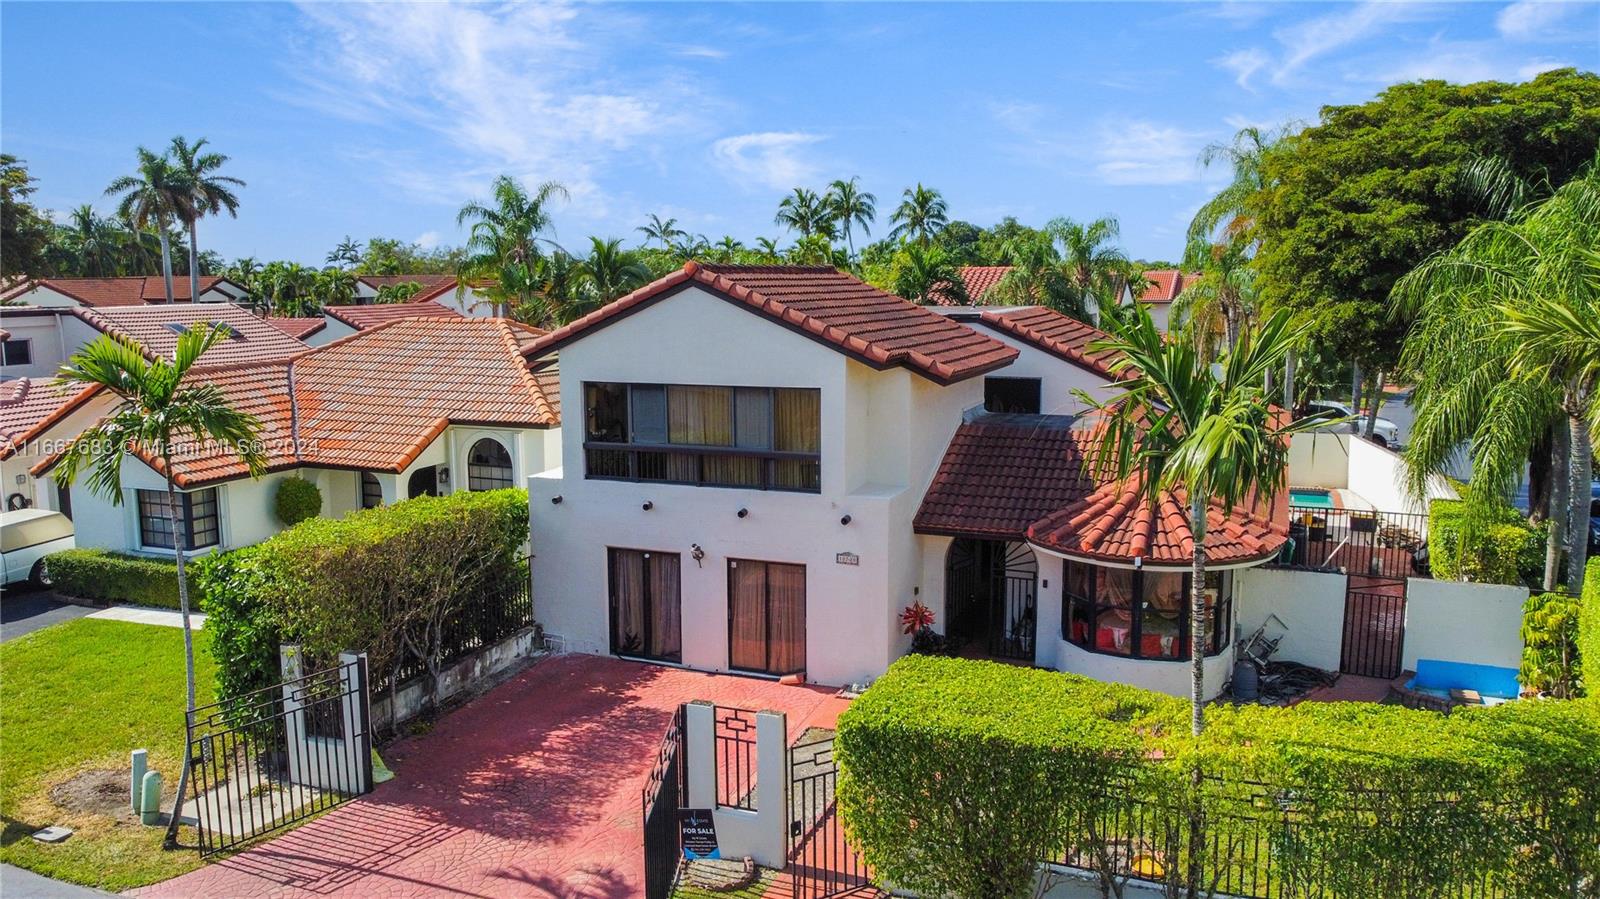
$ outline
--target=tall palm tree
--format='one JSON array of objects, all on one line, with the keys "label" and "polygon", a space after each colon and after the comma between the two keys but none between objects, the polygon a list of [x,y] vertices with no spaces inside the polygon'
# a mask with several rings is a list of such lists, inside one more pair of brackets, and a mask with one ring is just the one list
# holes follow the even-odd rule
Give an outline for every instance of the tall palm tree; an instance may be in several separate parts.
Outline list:
[{"label": "tall palm tree", "polygon": [[895,258],[892,285],[894,294],[921,305],[963,305],[970,302],[959,267],[941,247],[928,247],[910,242]]},{"label": "tall palm tree", "polygon": [[1105,217],[1082,224],[1065,217],[1058,217],[1047,224],[1045,230],[1059,245],[1059,253],[1064,270],[1080,303],[1092,312],[1117,304],[1117,298],[1124,284],[1130,260],[1112,243],[1119,237],[1120,229],[1116,218]]},{"label": "tall palm tree", "polygon": [[603,305],[627,294],[650,280],[650,270],[630,252],[622,248],[619,238],[606,239],[591,237],[590,254],[579,263],[579,272],[582,283],[597,305]]},{"label": "tall palm tree", "polygon": [[1584,341],[1600,312],[1600,163],[1596,163],[1545,200],[1474,228],[1457,246],[1434,256],[1398,281],[1394,290],[1397,314],[1415,315],[1401,363],[1417,382],[1412,438],[1404,455],[1414,491],[1419,493],[1428,476],[1445,468],[1462,442],[1470,440],[1473,475],[1468,485],[1468,501],[1482,506],[1505,502],[1517,482],[1530,448],[1544,439],[1552,424],[1565,425],[1568,477],[1566,514],[1557,516],[1547,546],[1546,586],[1553,587],[1554,558],[1567,551],[1566,583],[1572,590],[1581,584],[1587,548],[1594,425],[1600,418],[1600,359],[1584,355]]},{"label": "tall palm tree", "polygon": [[1187,341],[1167,341],[1141,305],[1125,318],[1107,319],[1111,337],[1091,344],[1091,351],[1115,351],[1111,369],[1119,380],[1117,394],[1102,404],[1084,396],[1103,415],[1103,426],[1088,462],[1097,473],[1124,482],[1153,508],[1168,493],[1188,504],[1188,524],[1194,539],[1191,567],[1190,625],[1191,641],[1191,729],[1197,737],[1204,728],[1204,662],[1208,619],[1205,590],[1208,514],[1215,505],[1227,513],[1254,501],[1268,506],[1286,482],[1289,435],[1321,425],[1315,417],[1292,422],[1275,413],[1264,385],[1266,374],[1281,364],[1289,346],[1300,338],[1285,310],[1266,318],[1258,331],[1248,331],[1213,364]]},{"label": "tall palm tree", "polygon": [[[555,246],[544,234],[553,232],[553,221],[548,207],[553,199],[569,197],[566,187],[555,181],[544,182],[530,195],[517,180],[502,174],[493,181],[493,206],[470,202],[458,212],[457,225],[472,225],[466,249],[470,256],[463,264],[459,276],[465,279],[482,276],[495,278],[510,264],[532,272],[541,256],[540,244]],[[532,300],[532,293],[515,295],[517,303]],[[495,313],[504,317],[509,306],[502,303]]]},{"label": "tall palm tree", "polygon": [[331,265],[339,265],[352,268],[360,264],[362,256],[361,245],[350,236],[346,235],[327,256],[325,262]]},{"label": "tall palm tree", "polygon": [[[311,291],[319,306],[340,305],[349,305],[355,303],[358,293],[358,278],[353,271],[331,266],[311,274]],[[397,298],[383,299],[383,288],[379,289],[379,302],[394,302]],[[418,283],[411,292],[413,294],[422,287]]]},{"label": "tall palm tree", "polygon": [[1002,247],[1003,260],[1011,268],[985,297],[972,297],[973,301],[986,300],[1008,305],[1036,305],[1047,306],[1085,321],[1086,315],[1079,297],[1072,292],[1058,253],[1049,238],[1031,234],[1019,236],[1005,242]]},{"label": "tall palm tree", "polygon": [[232,217],[237,217],[238,199],[232,189],[247,186],[238,178],[218,174],[218,170],[227,163],[229,156],[204,150],[208,139],[202,138],[190,145],[183,136],[175,136],[169,150],[174,170],[179,172],[188,189],[186,200],[178,206],[179,219],[187,227],[189,242],[189,272],[192,302],[198,302],[200,265],[197,237],[197,223],[200,218],[225,211]]},{"label": "tall palm tree", "polygon": [[831,213],[826,203],[815,192],[805,188],[797,187],[781,200],[774,221],[798,233],[802,239],[831,230]]},{"label": "tall palm tree", "polygon": [[853,231],[858,225],[864,234],[870,236],[870,226],[876,215],[876,198],[874,194],[860,190],[858,185],[859,177],[854,176],[847,180],[841,179],[831,182],[823,200],[845,237],[850,255],[854,257]]},{"label": "tall palm tree", "polygon": [[190,201],[190,187],[185,177],[165,159],[141,146],[137,148],[137,174],[118,177],[105,190],[107,196],[118,196],[117,214],[137,230],[155,229],[160,243],[161,267],[164,280],[166,303],[173,303],[173,279],[168,228],[181,218],[180,212]]},{"label": "tall palm tree", "polygon": [[755,250],[766,262],[776,262],[782,257],[782,251],[775,238],[761,237],[756,240]]},{"label": "tall palm tree", "polygon": [[1265,187],[1264,162],[1268,154],[1288,133],[1287,127],[1267,130],[1253,125],[1238,130],[1230,144],[1210,144],[1201,151],[1200,162],[1205,168],[1220,162],[1232,169],[1232,180],[1197,211],[1189,226],[1188,239],[1212,238],[1221,226],[1228,238],[1252,242],[1256,214],[1255,209]]},{"label": "tall palm tree", "polygon": [[71,211],[68,235],[73,266],[80,277],[111,277],[120,273],[121,252],[125,239],[114,225],[98,215],[90,204],[83,204]]},{"label": "tall palm tree", "polygon": [[738,257],[745,249],[744,244],[731,235],[725,235],[712,247],[715,260],[720,263],[732,263],[737,261]]},{"label": "tall palm tree", "polygon": [[1258,311],[1255,273],[1242,241],[1230,240],[1214,243],[1203,236],[1190,241],[1183,260],[1184,269],[1200,273],[1197,278],[1187,279],[1173,305],[1172,316],[1175,321],[1184,323],[1202,351],[1209,354],[1218,333],[1222,333],[1224,346],[1232,347]]},{"label": "tall palm tree", "polygon": [[920,182],[913,187],[905,189],[902,201],[889,218],[895,224],[888,236],[892,239],[908,238],[924,246],[949,224],[947,203],[938,190],[924,187]]},{"label": "tall palm tree", "polygon": [[[173,473],[173,459],[180,446],[206,444],[232,449],[254,477],[265,472],[266,461],[257,445],[258,421],[233,407],[215,383],[185,378],[204,353],[227,337],[227,332],[201,325],[179,335],[171,362],[163,357],[147,358],[138,344],[104,334],[75,353],[58,373],[66,383],[100,387],[120,401],[114,409],[69,444],[58,465],[56,479],[66,486],[86,471],[88,488],[119,506],[123,499],[121,474],[123,459],[130,450],[158,464],[165,478],[168,514],[173,536],[185,657],[187,716],[196,708],[196,682],[185,552],[191,539],[187,510],[180,501]],[[175,840],[190,769],[187,740],[167,839],[170,846]]]},{"label": "tall palm tree", "polygon": [[687,236],[686,232],[677,227],[677,218],[668,218],[664,220],[658,215],[652,214],[648,223],[635,229],[645,235],[647,244],[652,241],[659,242],[663,249],[671,249],[679,239]]}]

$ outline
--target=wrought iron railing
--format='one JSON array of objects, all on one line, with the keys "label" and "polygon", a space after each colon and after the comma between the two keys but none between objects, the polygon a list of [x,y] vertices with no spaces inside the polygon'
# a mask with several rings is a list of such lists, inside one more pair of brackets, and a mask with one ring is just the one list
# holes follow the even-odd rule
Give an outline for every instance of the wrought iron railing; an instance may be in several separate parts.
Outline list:
[{"label": "wrought iron railing", "polygon": [[1273,564],[1279,567],[1335,572],[1391,578],[1428,577],[1427,566],[1418,560],[1417,553],[1425,547],[1427,536],[1427,515],[1420,513],[1346,509],[1290,505],[1289,510],[1289,541]]},{"label": "wrought iron railing", "polygon": [[[505,583],[480,593],[449,618],[443,632],[441,665],[449,666],[534,624],[528,560],[523,558],[517,563],[514,576]],[[428,661],[412,653],[402,662],[391,685],[388,680],[392,672],[373,672],[384,680],[379,689],[386,690],[428,673]],[[423,646],[427,641],[417,641]]]},{"label": "wrought iron railing", "polygon": [[757,750],[755,713],[745,709],[716,706],[714,716],[714,728],[717,780],[717,806],[752,810],[756,809]]}]

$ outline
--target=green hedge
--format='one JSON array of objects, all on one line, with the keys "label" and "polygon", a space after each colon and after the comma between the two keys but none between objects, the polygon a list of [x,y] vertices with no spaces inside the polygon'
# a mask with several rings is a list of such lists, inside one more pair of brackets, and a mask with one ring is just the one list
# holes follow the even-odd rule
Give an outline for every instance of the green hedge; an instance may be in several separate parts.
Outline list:
[{"label": "green hedge", "polygon": [[322,507],[322,495],[318,487],[310,481],[299,477],[288,477],[279,482],[275,495],[275,514],[279,521],[286,526],[292,526],[319,514]]},{"label": "green hedge", "polygon": [[47,557],[46,566],[55,590],[67,595],[90,600],[179,609],[177,570],[174,562],[163,559],[136,556],[99,549],[80,548],[54,553]]},{"label": "green hedge", "polygon": [[1465,505],[1458,500],[1434,500],[1429,506],[1429,560],[1433,577],[1443,580],[1466,580],[1483,583],[1536,585],[1542,580],[1545,550],[1545,527],[1530,528],[1513,509],[1481,522],[1469,522]]},{"label": "green hedge", "polygon": [[[1198,742],[1188,735],[1186,702],[1135,688],[1060,673],[952,659],[910,655],[899,661],[840,717],[837,741],[841,817],[871,866],[888,881],[918,892],[965,897],[1028,895],[1036,859],[1069,860],[1111,879],[1126,875],[1117,847],[1136,837],[1173,848],[1152,848],[1171,883],[1184,880],[1192,820],[1201,820],[1202,877],[1223,869],[1252,883],[1296,884],[1292,895],[1393,896],[1456,895],[1466,882],[1489,880],[1515,896],[1554,895],[1600,865],[1600,704],[1593,700],[1527,701],[1448,715],[1363,703],[1306,703],[1286,708],[1217,705],[1207,709],[1208,729]],[[1247,859],[1227,855],[1226,847],[1265,855]],[[1143,834],[1130,833],[1125,821],[1144,820]]]},{"label": "green hedge", "polygon": [[482,595],[508,592],[526,570],[518,564],[520,549],[528,538],[527,491],[511,489],[482,492],[461,492],[444,497],[422,497],[358,512],[340,519],[310,518],[258,544],[205,559],[196,567],[195,586],[207,615],[218,668],[219,696],[227,699],[278,681],[278,645],[283,642],[299,642],[313,659],[328,661],[344,648],[368,652],[373,682],[381,682],[406,655],[399,640],[424,608],[457,610]]},{"label": "green hedge", "polygon": [[1600,558],[1592,558],[1588,562],[1581,594],[1582,605],[1579,615],[1579,625],[1577,642],[1583,681],[1589,695],[1600,698]]}]

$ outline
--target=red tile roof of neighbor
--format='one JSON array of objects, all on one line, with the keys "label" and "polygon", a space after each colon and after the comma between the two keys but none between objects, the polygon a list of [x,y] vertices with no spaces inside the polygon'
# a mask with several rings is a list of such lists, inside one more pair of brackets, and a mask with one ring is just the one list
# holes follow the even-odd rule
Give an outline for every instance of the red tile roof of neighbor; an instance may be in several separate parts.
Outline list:
[{"label": "red tile roof of neighbor", "polygon": [[1198,275],[1171,269],[1167,270],[1150,270],[1142,273],[1152,284],[1143,291],[1137,299],[1141,302],[1155,304],[1164,304],[1173,302],[1182,291],[1188,281],[1192,280]]},{"label": "red tile roof of neighbor", "polygon": [[202,323],[227,326],[234,334],[215,345],[203,357],[202,364],[209,367],[246,362],[262,362],[293,355],[306,350],[306,345],[240,306],[227,303],[170,305],[165,303],[149,306],[131,306],[73,310],[78,317],[99,331],[135,341],[149,354],[171,359],[180,334],[173,326],[191,328]]},{"label": "red tile roof of neighbor", "polygon": [[[409,318],[381,325],[279,362],[233,366],[199,371],[195,376],[217,385],[236,407],[257,417],[260,442],[270,470],[307,466],[400,472],[451,424],[476,424],[518,428],[559,427],[559,407],[546,392],[554,387],[554,370],[536,376],[519,350],[540,332],[509,320],[453,316]],[[174,461],[175,481],[185,489],[249,474],[230,448],[206,444],[183,448]],[[56,462],[53,458],[34,466],[39,475]],[[144,459],[161,472],[158,459]]]},{"label": "red tile roof of neighbor", "polygon": [[95,392],[95,388],[74,386],[52,379],[24,378],[0,382],[0,459],[10,458],[26,442],[68,413]]},{"label": "red tile roof of neighbor", "polygon": [[[131,306],[165,302],[164,279],[160,276],[134,276],[110,278],[47,278],[34,283],[19,283],[8,288],[0,296],[0,300],[9,300],[30,292],[36,286],[47,287],[90,307]],[[189,302],[189,277],[175,275],[173,279],[174,302]],[[202,295],[223,281],[235,286],[234,282],[220,276],[203,276],[198,279]]]},{"label": "red tile roof of neighbor", "polygon": [[326,319],[322,317],[298,317],[273,315],[264,319],[267,323],[288,335],[298,340],[302,340],[320,331],[326,327]]},{"label": "red tile roof of neighbor", "polygon": [[1019,351],[946,317],[874,287],[830,266],[737,266],[704,264],[690,261],[684,267],[541,338],[526,351],[530,357],[540,357],[692,284],[700,287],[878,369],[901,366],[938,383],[953,383],[1009,364]]},{"label": "red tile roof of neighbor", "polygon": [[1109,339],[1109,334],[1064,314],[1041,306],[1001,307],[984,310],[977,319],[980,323],[1107,378],[1114,378],[1109,366],[1118,354],[1114,351],[1089,349],[1093,342]]},{"label": "red tile roof of neighbor", "polygon": [[358,330],[365,330],[388,322],[407,318],[428,317],[462,317],[458,311],[433,301],[388,303],[362,305],[324,306],[324,316],[333,318]]},{"label": "red tile roof of neighbor", "polygon": [[[1092,476],[1085,458],[1092,450],[1092,431],[1077,421],[1061,416],[985,415],[963,424],[955,434],[913,523],[917,532],[991,539],[1024,540],[1050,551],[1090,561],[1130,563],[1137,559],[1148,565],[1183,566],[1192,562],[1193,536],[1189,529],[1186,500],[1181,493],[1165,493],[1154,507],[1136,497],[1131,485]],[[1209,511],[1206,544],[1209,562],[1220,564],[1258,561],[1274,555],[1287,537],[1287,507],[1280,501],[1269,511],[1257,504],[1228,512],[1214,503]]]},{"label": "red tile roof of neighbor", "polygon": [[1011,266],[962,266],[959,271],[959,275],[965,286],[968,295],[973,303],[980,303],[984,294],[998,284],[1011,269]]}]

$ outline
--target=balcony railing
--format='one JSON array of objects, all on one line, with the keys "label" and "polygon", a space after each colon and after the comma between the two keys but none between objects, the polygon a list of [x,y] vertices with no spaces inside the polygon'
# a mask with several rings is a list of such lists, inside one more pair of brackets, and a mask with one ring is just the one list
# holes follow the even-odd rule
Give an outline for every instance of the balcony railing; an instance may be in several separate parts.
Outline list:
[{"label": "balcony railing", "polygon": [[1291,505],[1289,509],[1289,542],[1273,565],[1279,567],[1397,578],[1428,576],[1427,570],[1416,562],[1416,553],[1427,544],[1427,515],[1420,513],[1374,511]]}]

